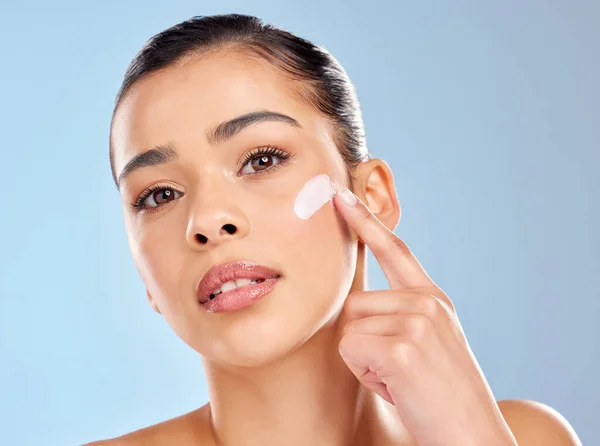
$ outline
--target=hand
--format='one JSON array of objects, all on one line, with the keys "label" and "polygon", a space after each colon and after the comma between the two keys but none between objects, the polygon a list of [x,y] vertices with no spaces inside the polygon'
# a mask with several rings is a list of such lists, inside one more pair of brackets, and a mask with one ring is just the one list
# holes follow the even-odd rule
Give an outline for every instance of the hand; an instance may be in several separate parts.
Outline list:
[{"label": "hand", "polygon": [[497,405],[491,390],[468,344],[451,300],[430,278],[404,242],[381,223],[362,201],[349,191],[347,192],[358,201],[353,205],[345,205],[339,192],[334,198],[334,203],[346,221],[370,249],[378,261],[390,285],[390,290],[362,291],[351,293],[345,302],[344,311],[348,320],[339,347],[341,356],[352,372],[362,384],[395,406],[402,421],[421,446],[513,445],[517,444]]}]

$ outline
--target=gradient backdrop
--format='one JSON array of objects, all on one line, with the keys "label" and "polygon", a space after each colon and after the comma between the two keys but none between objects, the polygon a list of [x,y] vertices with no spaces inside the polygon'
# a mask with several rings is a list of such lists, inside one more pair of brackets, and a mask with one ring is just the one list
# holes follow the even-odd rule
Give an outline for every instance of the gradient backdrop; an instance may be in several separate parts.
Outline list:
[{"label": "gradient backdrop", "polygon": [[[0,10],[1,67],[0,74],[0,115],[3,192],[0,210],[0,437],[5,445],[71,445],[116,436],[193,410],[208,400],[200,360],[150,308],[129,254],[118,195],[111,181],[108,159],[108,128],[114,98],[128,62],[150,36],[191,16],[233,12],[251,13],[325,46],[341,61],[358,89],[372,153],[387,160],[395,174],[403,216],[396,233],[407,241],[432,277],[452,297],[472,347],[497,398],[537,399],[556,408],[570,421],[586,445],[600,444],[599,376],[600,266],[599,164],[600,160],[600,3],[592,1],[401,2],[397,1],[141,1],[1,3]],[[383,289],[388,284],[371,255],[370,287]]]}]

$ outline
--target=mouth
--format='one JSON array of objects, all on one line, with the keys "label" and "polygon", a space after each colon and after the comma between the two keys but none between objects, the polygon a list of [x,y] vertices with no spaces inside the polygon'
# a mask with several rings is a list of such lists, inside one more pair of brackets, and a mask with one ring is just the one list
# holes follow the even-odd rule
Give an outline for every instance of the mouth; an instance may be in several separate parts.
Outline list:
[{"label": "mouth", "polygon": [[238,261],[214,266],[205,273],[197,288],[197,297],[200,304],[209,312],[217,312],[232,311],[246,307],[270,292],[281,276],[279,272],[270,268],[248,261]]},{"label": "mouth", "polygon": [[222,294],[239,288],[264,282],[265,280],[264,278],[260,278],[255,280],[246,278],[240,278],[235,280],[229,281],[225,283],[216,289],[210,294],[209,299],[211,300]]}]

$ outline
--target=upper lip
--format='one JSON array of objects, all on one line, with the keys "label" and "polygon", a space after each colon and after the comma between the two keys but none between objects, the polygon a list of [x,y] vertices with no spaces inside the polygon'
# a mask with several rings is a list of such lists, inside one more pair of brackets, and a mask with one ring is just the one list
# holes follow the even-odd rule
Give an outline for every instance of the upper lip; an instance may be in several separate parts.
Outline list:
[{"label": "upper lip", "polygon": [[280,273],[273,269],[263,266],[251,261],[241,260],[213,266],[206,272],[200,281],[197,288],[197,296],[200,302],[202,303],[209,299],[211,293],[225,283],[236,279],[245,278],[253,280],[262,279],[276,278],[280,277]]}]

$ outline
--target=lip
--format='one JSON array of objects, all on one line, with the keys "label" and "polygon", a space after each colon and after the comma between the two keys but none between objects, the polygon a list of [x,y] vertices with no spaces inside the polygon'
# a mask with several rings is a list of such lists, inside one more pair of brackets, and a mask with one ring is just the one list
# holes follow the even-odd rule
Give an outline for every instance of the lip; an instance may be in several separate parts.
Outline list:
[{"label": "lip", "polygon": [[209,312],[230,312],[244,308],[250,305],[264,296],[269,293],[278,281],[278,278],[269,278],[260,283],[245,286],[219,294],[217,297],[202,304],[205,309]]},{"label": "lip", "polygon": [[[196,294],[199,301],[204,307],[220,307],[223,305],[217,305],[218,300],[229,301],[235,294],[239,298],[255,300],[268,292],[272,287],[281,275],[278,271],[256,263],[251,261],[241,260],[213,266],[204,275],[198,285]],[[252,280],[265,279],[260,283],[246,286],[223,293],[211,300],[209,297],[212,291],[229,281],[231,281],[242,278],[246,278]],[[224,307],[221,311],[225,311]]]}]

